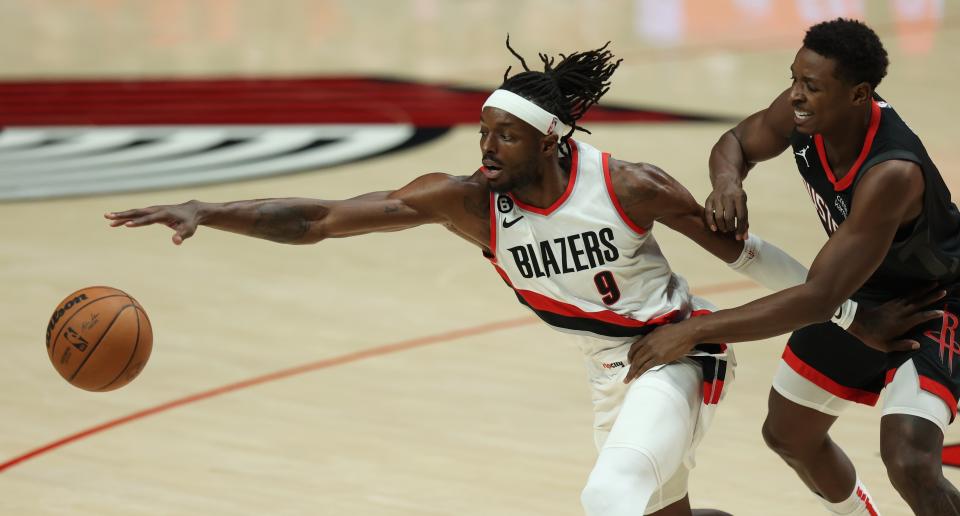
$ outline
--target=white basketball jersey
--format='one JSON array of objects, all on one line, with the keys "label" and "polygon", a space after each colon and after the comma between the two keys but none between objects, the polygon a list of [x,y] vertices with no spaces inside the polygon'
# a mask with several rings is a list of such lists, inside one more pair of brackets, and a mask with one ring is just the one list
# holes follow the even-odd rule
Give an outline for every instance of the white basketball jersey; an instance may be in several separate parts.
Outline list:
[{"label": "white basketball jersey", "polygon": [[491,193],[491,260],[501,275],[516,292],[518,299],[548,324],[560,330],[616,340],[645,334],[655,325],[691,316],[691,299],[686,282],[673,273],[648,228],[640,228],[628,218],[614,193],[608,164],[610,156],[586,144],[570,140],[572,166],[567,189],[553,205],[544,209],[527,205],[507,193]]}]

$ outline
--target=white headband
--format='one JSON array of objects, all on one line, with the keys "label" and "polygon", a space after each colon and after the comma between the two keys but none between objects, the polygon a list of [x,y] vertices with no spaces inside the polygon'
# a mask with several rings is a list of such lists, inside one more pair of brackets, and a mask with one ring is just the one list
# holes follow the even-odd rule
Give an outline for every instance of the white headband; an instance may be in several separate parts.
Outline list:
[{"label": "white headband", "polygon": [[498,88],[488,98],[482,107],[494,107],[505,111],[524,121],[545,135],[551,134],[566,135],[572,128],[563,123],[554,115],[526,99],[512,92]]}]

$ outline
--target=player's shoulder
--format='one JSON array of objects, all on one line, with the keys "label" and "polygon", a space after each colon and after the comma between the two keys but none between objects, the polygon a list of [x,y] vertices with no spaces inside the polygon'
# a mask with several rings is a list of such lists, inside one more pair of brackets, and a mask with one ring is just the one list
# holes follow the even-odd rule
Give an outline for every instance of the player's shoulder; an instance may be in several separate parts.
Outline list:
[{"label": "player's shoulder", "polygon": [[642,228],[650,228],[654,220],[658,220],[663,217],[683,213],[689,213],[695,203],[683,186],[657,165],[645,162],[630,162],[615,160],[609,159],[611,182],[613,193],[622,208],[633,223]]},{"label": "player's shoulder", "polygon": [[874,141],[874,148],[871,153],[875,155],[878,151],[900,149],[915,152],[924,146],[920,138],[893,107],[885,101],[878,99],[877,104],[880,109],[880,119]]},{"label": "player's shoulder", "polygon": [[458,175],[440,172],[431,172],[419,176],[404,187],[390,195],[401,200],[411,207],[429,213],[434,213],[449,221],[461,217],[464,206],[473,214],[482,214],[486,218],[490,200],[488,188],[482,174]]},{"label": "player's shoulder", "polygon": [[454,182],[454,187],[465,194],[487,197],[491,191],[487,179],[479,169],[469,175],[450,175],[450,181]]},{"label": "player's shoulder", "polygon": [[486,179],[479,170],[469,175],[458,175],[441,172],[433,172],[424,174],[415,180],[419,184],[430,187],[439,191],[447,193],[486,195],[489,191]]},{"label": "player's shoulder", "polygon": [[922,196],[925,188],[924,178],[921,167],[916,163],[907,160],[897,159],[890,159],[879,163],[862,172],[855,185],[857,195],[861,198],[875,198],[883,202],[896,200],[905,201]]},{"label": "player's shoulder", "polygon": [[420,209],[444,214],[448,218],[459,212],[461,206],[466,203],[477,206],[485,206],[489,204],[489,192],[485,184],[485,180],[474,175],[468,176],[463,176],[440,172],[431,172],[419,176],[402,188],[390,195],[394,198],[401,199],[410,206]]},{"label": "player's shoulder", "polygon": [[884,176],[906,180],[922,172],[921,164],[926,153],[922,142],[919,137],[906,123],[893,106],[876,94],[874,98],[875,105],[879,112],[879,119],[875,126],[870,129],[873,133],[870,142],[870,148],[866,160],[864,172],[869,171],[871,176],[881,171]]},{"label": "player's shoulder", "polygon": [[611,182],[618,195],[621,191],[652,192],[660,191],[670,187],[675,181],[662,169],[654,164],[643,162],[630,162],[615,159],[611,156],[609,163]]},{"label": "player's shoulder", "polygon": [[922,178],[922,169],[918,164],[912,161],[903,159],[889,159],[871,166],[868,170],[871,173],[864,177],[864,180],[871,179],[875,181],[883,181],[892,183],[899,181],[908,181],[918,176]]}]

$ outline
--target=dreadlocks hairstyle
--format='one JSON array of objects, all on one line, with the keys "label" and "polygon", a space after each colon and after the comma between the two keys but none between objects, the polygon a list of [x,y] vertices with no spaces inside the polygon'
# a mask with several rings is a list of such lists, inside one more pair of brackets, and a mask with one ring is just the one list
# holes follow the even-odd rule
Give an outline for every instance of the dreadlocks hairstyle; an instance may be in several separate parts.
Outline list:
[{"label": "dreadlocks hairstyle", "polygon": [[555,58],[542,53],[538,53],[544,67],[543,72],[530,70],[525,61],[510,45],[508,34],[506,44],[507,48],[520,62],[524,71],[508,77],[511,67],[504,72],[504,80],[499,88],[510,91],[527,99],[555,115],[562,122],[571,127],[569,133],[561,136],[561,142],[565,143],[575,130],[590,132],[576,123],[609,89],[610,84],[609,79],[622,60],[611,62],[615,56],[607,49],[609,42],[597,49],[581,52],[575,52],[569,55],[560,54],[560,61],[554,66]]},{"label": "dreadlocks hairstyle", "polygon": [[837,78],[852,84],[867,82],[875,89],[886,74],[889,62],[886,51],[876,33],[862,22],[850,19],[837,18],[837,19],[820,23],[811,27],[807,32],[802,45],[822,56],[835,60]]}]

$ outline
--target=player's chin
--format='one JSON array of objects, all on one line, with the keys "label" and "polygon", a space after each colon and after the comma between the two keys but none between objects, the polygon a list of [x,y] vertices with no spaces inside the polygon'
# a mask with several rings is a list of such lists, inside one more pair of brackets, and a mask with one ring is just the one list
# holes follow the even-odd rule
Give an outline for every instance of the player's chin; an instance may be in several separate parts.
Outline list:
[{"label": "player's chin", "polygon": [[809,124],[798,124],[794,123],[794,128],[796,132],[805,135],[812,135],[817,133],[816,129]]},{"label": "player's chin", "polygon": [[489,189],[497,193],[506,193],[511,191],[513,186],[513,182],[507,180],[502,174],[492,179],[488,178],[487,183]]}]

